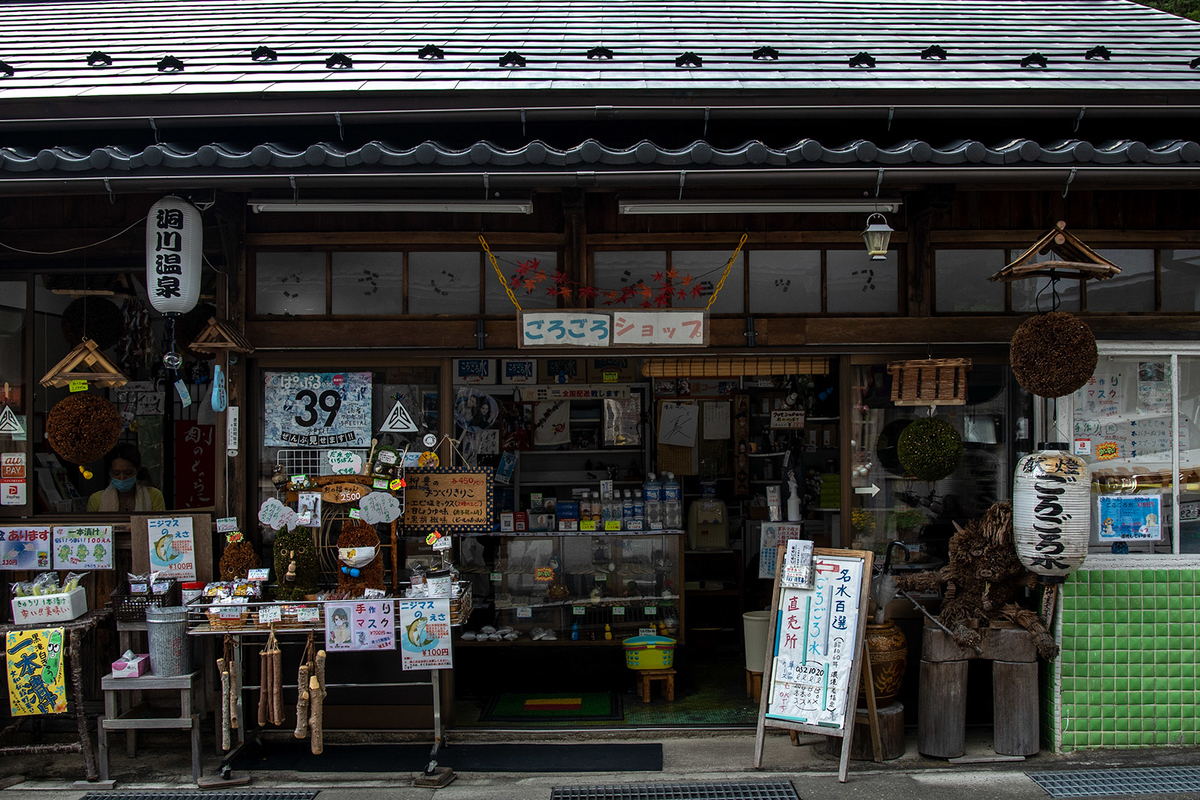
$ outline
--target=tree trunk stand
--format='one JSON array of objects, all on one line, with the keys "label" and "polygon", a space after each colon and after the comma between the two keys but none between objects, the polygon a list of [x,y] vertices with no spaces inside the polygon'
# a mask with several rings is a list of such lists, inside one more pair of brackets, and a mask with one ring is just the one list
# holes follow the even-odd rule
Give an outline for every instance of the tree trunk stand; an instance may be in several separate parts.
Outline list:
[{"label": "tree trunk stand", "polygon": [[763,672],[758,672],[746,670],[746,695],[756,703],[760,702],[763,676]]},{"label": "tree trunk stand", "polygon": [[644,703],[650,703],[651,685],[652,681],[663,681],[665,684],[663,688],[663,694],[668,701],[674,701],[674,683],[676,671],[672,669],[655,669],[651,670],[638,670],[638,692]]},{"label": "tree trunk stand", "polygon": [[[904,706],[897,701],[890,705],[877,710],[879,725],[883,760],[893,760],[903,755],[905,750],[904,721]],[[858,708],[856,716],[856,723],[850,759],[870,761],[874,759],[869,723],[866,719],[868,709]],[[826,750],[829,755],[841,757],[842,737],[826,736]]]},{"label": "tree trunk stand", "polygon": [[982,638],[980,655],[969,649],[959,647],[947,633],[927,622],[924,629],[918,717],[918,751],[928,757],[953,758],[964,755],[967,676],[968,659],[984,659],[993,661],[994,751],[1002,755],[1027,756],[1036,754],[1040,748],[1038,709],[1038,664],[1034,641],[1027,631],[1011,623],[993,622],[993,627],[979,629]]}]

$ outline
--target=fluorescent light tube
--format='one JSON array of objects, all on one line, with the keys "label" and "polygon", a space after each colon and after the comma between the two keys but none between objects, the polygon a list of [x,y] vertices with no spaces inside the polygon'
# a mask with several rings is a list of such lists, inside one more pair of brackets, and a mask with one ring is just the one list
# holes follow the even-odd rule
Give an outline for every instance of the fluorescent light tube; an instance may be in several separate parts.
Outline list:
[{"label": "fluorescent light tube", "polygon": [[868,211],[895,213],[901,206],[900,200],[879,200],[779,201],[674,201],[632,200],[618,202],[619,213],[625,215],[707,214],[760,213],[852,213]]},{"label": "fluorescent light tube", "polygon": [[406,212],[510,214],[532,214],[532,203],[528,201],[382,201],[300,201],[296,202],[276,201],[252,201],[248,204],[255,213],[321,212],[350,213]]}]

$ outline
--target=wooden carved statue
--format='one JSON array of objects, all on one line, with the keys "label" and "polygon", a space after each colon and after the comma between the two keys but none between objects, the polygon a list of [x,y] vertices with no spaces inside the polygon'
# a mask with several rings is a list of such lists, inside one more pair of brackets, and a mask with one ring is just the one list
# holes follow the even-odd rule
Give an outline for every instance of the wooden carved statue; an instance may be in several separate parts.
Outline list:
[{"label": "wooden carved statue", "polygon": [[940,570],[897,577],[897,586],[903,591],[934,591],[946,586],[939,620],[950,632],[960,647],[977,648],[982,640],[977,627],[984,627],[992,620],[1008,620],[1027,630],[1034,639],[1039,656],[1044,659],[1056,658],[1059,649],[1036,613],[1018,605],[1014,600],[1022,590],[1036,585],[1036,576],[1024,568],[1017,555],[1013,540],[1011,503],[996,503],[980,518],[972,521],[964,528],[958,526],[949,543],[950,564]]}]

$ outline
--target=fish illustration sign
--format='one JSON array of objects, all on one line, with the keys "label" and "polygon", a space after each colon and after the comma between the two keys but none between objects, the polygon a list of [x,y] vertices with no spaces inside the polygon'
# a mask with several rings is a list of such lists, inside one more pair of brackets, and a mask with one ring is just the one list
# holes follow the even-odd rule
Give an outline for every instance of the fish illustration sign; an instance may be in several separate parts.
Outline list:
[{"label": "fish illustration sign", "polygon": [[193,522],[190,517],[170,517],[147,519],[150,570],[164,577],[172,577],[181,581],[196,581],[195,549],[194,545]]},{"label": "fish illustration sign", "polygon": [[401,645],[402,665],[404,670],[442,669],[453,667],[450,634],[450,598],[399,600],[399,637]]}]

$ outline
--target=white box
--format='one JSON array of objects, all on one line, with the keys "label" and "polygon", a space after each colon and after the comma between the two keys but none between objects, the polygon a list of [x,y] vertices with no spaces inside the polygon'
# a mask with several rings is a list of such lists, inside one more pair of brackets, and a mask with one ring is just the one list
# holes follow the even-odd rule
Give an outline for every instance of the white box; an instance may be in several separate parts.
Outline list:
[{"label": "white box", "polygon": [[13,597],[12,602],[13,619],[17,625],[36,625],[73,620],[88,612],[86,593],[84,587],[78,587],[71,592],[29,597]]}]

